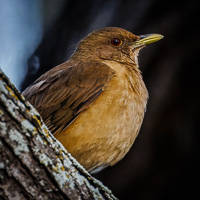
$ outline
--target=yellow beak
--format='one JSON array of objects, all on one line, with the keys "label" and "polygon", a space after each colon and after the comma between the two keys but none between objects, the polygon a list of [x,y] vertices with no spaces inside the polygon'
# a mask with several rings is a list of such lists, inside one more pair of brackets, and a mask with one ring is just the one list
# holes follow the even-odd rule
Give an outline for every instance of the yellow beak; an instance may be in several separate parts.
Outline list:
[{"label": "yellow beak", "polygon": [[140,35],[140,39],[135,42],[135,44],[137,47],[142,46],[144,46],[158,41],[162,39],[164,36],[160,34],[149,34],[145,35]]}]

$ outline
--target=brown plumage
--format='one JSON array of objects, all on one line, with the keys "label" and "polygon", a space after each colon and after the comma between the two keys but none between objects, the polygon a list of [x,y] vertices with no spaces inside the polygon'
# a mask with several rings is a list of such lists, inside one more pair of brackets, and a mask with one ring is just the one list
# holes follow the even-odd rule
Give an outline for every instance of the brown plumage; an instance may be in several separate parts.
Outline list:
[{"label": "brown plumage", "polygon": [[130,148],[134,141],[140,129],[145,112],[148,94],[140,72],[137,59],[139,50],[147,44],[154,42],[162,38],[162,36],[157,34],[153,34],[145,36],[137,36],[123,29],[109,27],[93,32],[80,42],[76,51],[68,61],[52,69],[41,76],[30,86],[22,93],[37,109],[40,113],[48,127],[55,136],[78,161],[87,169],[92,172],[96,172],[105,167],[114,164],[123,158]]}]

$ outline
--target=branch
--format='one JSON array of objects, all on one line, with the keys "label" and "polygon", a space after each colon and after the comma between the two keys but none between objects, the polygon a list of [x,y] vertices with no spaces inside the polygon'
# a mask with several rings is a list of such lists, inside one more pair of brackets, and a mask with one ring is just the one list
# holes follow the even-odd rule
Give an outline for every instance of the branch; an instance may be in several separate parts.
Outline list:
[{"label": "branch", "polygon": [[0,69],[0,199],[13,199],[17,200],[30,199],[42,199],[40,200],[53,199],[58,200],[65,199],[108,199],[113,200],[117,199],[108,188],[103,185],[102,183],[91,176],[66,150],[52,135],[42,120],[39,114],[30,103],[25,100],[24,98],[10,82]]}]

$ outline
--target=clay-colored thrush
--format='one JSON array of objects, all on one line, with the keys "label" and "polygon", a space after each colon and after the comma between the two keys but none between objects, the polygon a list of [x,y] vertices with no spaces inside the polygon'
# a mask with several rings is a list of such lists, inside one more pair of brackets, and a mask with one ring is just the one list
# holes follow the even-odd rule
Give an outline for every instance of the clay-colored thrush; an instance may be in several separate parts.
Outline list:
[{"label": "clay-colored thrush", "polygon": [[79,44],[76,50],[69,60],[45,73],[23,92],[23,95],[37,108],[48,127],[55,136],[66,148],[85,168],[91,172],[96,172],[108,166],[112,166],[124,157],[132,145],[140,129],[143,119],[147,101],[148,95],[138,64],[138,54],[141,48],[149,44],[159,40],[164,36],[157,34],[153,34],[138,36],[120,28],[108,27],[93,32],[83,39]]}]

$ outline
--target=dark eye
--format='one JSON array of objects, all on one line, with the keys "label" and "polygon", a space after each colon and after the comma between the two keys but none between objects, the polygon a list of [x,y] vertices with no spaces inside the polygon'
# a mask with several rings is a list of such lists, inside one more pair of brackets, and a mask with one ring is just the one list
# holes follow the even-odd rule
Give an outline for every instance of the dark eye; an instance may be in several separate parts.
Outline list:
[{"label": "dark eye", "polygon": [[122,40],[121,40],[118,38],[114,38],[111,40],[111,44],[115,46],[120,46],[122,44]]}]

